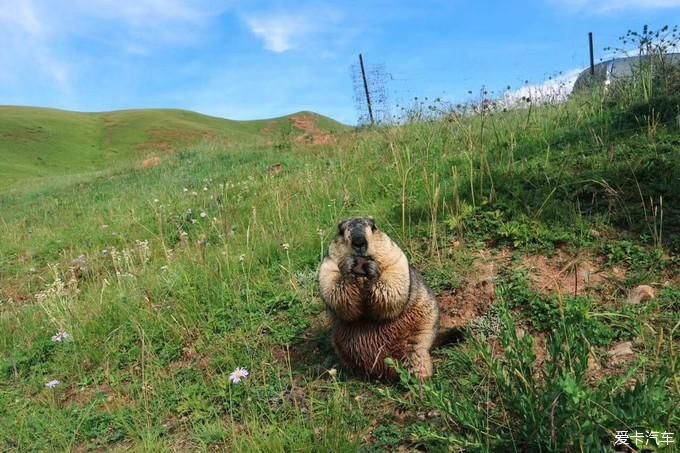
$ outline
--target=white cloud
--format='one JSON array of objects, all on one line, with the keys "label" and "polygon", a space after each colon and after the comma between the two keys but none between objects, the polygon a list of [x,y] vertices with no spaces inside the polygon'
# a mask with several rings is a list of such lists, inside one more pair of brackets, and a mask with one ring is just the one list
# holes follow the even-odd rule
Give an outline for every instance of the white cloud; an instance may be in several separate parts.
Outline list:
[{"label": "white cloud", "polygon": [[334,34],[338,31],[335,26],[341,17],[336,10],[326,8],[322,9],[310,10],[294,13],[262,13],[245,15],[244,20],[252,33],[262,41],[266,49],[276,53],[282,53],[311,42],[312,35],[316,38],[323,34]]},{"label": "white cloud", "polygon": [[573,69],[555,77],[551,78],[540,84],[527,84],[518,89],[506,92],[499,103],[501,107],[511,108],[526,105],[526,100],[530,99],[533,104],[543,104],[561,102],[567,99],[573,88],[575,82],[582,69]]},{"label": "white cloud", "polygon": [[670,8],[680,7],[680,0],[550,0],[553,2],[569,8],[581,11],[588,11],[596,13],[605,13],[626,10],[665,9]]},{"label": "white cloud", "polygon": [[246,19],[247,24],[254,35],[263,40],[265,48],[277,53],[281,53],[292,49],[309,30],[306,22],[304,18],[299,16],[279,15],[280,16],[258,17],[253,17]]}]

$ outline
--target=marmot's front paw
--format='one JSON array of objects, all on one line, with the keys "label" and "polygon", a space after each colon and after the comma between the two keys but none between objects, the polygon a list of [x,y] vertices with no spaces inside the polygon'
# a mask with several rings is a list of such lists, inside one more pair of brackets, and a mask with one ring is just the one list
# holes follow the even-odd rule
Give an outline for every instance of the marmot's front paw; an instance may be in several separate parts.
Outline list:
[{"label": "marmot's front paw", "polygon": [[342,260],[339,266],[341,273],[346,276],[351,276],[354,274],[354,270],[357,264],[355,258],[352,256],[348,256]]},{"label": "marmot's front paw", "polygon": [[377,276],[378,272],[378,268],[375,262],[371,259],[366,257],[360,256],[355,256],[353,260],[354,264],[352,268],[352,272],[355,276],[359,277],[363,277],[371,279]]},{"label": "marmot's front paw", "polygon": [[371,260],[367,260],[364,267],[365,273],[368,278],[376,278],[379,274],[379,269],[375,261]]}]

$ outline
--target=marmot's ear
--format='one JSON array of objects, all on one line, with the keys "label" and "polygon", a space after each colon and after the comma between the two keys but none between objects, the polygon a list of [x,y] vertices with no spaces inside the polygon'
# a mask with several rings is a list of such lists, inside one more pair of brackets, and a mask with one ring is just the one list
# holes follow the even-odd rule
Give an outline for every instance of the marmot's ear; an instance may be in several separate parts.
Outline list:
[{"label": "marmot's ear", "polygon": [[347,220],[343,221],[338,224],[338,235],[340,236],[344,236],[345,231],[347,224]]},{"label": "marmot's ear", "polygon": [[375,232],[377,229],[377,227],[373,218],[371,217],[370,217],[366,220],[368,220],[368,224],[370,225],[372,232]]}]

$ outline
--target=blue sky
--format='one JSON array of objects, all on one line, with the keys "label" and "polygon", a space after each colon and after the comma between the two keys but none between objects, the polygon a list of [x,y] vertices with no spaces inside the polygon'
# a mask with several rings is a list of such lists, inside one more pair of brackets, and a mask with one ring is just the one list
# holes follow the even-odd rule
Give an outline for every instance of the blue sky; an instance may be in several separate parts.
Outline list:
[{"label": "blue sky", "polygon": [[404,104],[415,96],[443,97],[454,102],[464,100],[469,89],[478,92],[482,85],[498,90],[508,86],[519,87],[527,80],[534,85],[559,72],[570,74],[588,64],[587,31],[594,31],[598,57],[604,56],[603,46],[618,44],[617,38],[631,28],[680,24],[680,0],[636,0],[434,1],[365,1],[327,2],[256,0],[0,0],[0,104],[44,106],[84,111],[163,107],[182,108],[234,119],[268,118],[303,110],[317,111],[349,124],[356,122],[350,67],[362,51],[367,63],[384,65],[391,78],[387,86],[391,102]]}]

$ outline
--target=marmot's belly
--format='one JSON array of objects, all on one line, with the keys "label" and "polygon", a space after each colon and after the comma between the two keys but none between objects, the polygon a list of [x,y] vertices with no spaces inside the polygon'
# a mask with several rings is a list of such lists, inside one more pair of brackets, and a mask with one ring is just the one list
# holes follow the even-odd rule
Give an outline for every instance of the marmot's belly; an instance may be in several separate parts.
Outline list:
[{"label": "marmot's belly", "polygon": [[353,323],[338,322],[334,325],[333,341],[336,351],[345,364],[369,375],[379,377],[394,377],[394,371],[384,364],[385,358],[390,357],[396,360],[401,360],[413,352],[418,345],[417,339],[426,331],[432,331],[435,327],[434,320],[420,315],[419,309],[388,322],[375,322],[365,321]]}]

